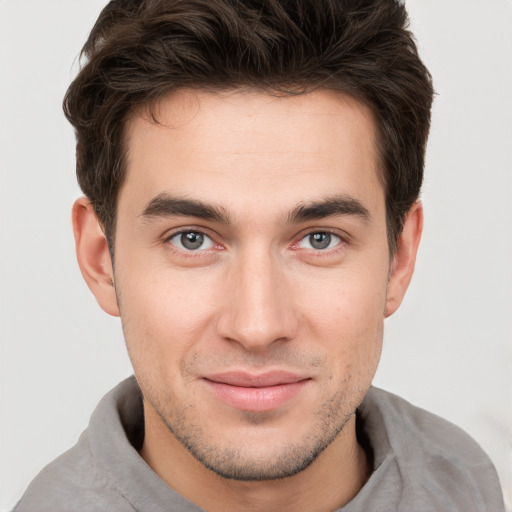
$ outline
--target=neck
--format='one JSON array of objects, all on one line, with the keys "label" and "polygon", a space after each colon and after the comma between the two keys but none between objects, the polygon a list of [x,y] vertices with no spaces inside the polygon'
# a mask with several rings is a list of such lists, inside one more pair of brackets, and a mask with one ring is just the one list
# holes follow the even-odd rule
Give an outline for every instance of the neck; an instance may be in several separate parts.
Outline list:
[{"label": "neck", "polygon": [[287,512],[300,509],[315,512],[323,512],[337,509],[350,501],[363,486],[368,476],[368,465],[365,453],[357,441],[355,429],[355,414],[347,423],[340,434],[317,458],[308,468],[293,476],[277,480],[248,482],[225,479],[217,475],[198,462],[182,444],[177,440],[150,405],[145,403],[144,407],[145,425],[145,440],[140,454],[148,465],[173,489],[190,501],[210,512],[218,512],[229,510],[234,512],[243,511]]}]

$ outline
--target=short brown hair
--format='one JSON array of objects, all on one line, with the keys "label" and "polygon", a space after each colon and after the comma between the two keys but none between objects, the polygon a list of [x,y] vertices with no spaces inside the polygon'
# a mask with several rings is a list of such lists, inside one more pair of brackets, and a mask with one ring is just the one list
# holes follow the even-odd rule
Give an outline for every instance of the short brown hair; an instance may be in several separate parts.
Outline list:
[{"label": "short brown hair", "polygon": [[370,107],[376,120],[382,179],[385,192],[389,250],[394,251],[406,214],[419,195],[423,177],[424,157],[429,128],[433,90],[430,74],[419,58],[413,36],[408,30],[408,17],[402,2],[394,0],[113,0],[103,9],[82,50],[86,63],[68,89],[64,101],[65,114],[76,130],[77,146],[77,177],[82,190],[90,200],[103,226],[112,251],[115,232],[117,197],[125,175],[123,136],[127,118],[135,108],[152,104],[171,91],[182,88],[193,88],[217,90],[244,87],[281,94],[298,94],[320,88],[330,89],[351,95]]}]

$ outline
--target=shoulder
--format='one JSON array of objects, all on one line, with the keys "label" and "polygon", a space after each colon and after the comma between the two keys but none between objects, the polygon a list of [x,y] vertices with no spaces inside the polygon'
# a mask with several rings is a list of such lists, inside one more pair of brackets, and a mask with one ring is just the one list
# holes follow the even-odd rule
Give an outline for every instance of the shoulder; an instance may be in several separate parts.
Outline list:
[{"label": "shoulder", "polygon": [[442,418],[422,409],[391,393],[375,388],[371,388],[358,411],[375,454],[375,467],[382,465],[388,467],[387,476],[394,474],[399,484],[402,500],[409,505],[422,504],[418,510],[446,510],[499,511],[503,510],[503,500],[497,473],[489,457],[476,442],[460,428]]},{"label": "shoulder", "polygon": [[372,387],[366,397],[362,407],[362,412],[372,416],[378,411],[378,418],[385,425],[388,436],[395,453],[405,455],[411,455],[415,453],[432,457],[440,456],[462,464],[468,467],[483,465],[492,465],[489,458],[478,444],[464,431],[459,427],[440,417],[423,409],[413,405],[404,399],[384,390]]},{"label": "shoulder", "polygon": [[102,399],[93,413],[88,427],[81,436],[76,445],[49,464],[35,477],[16,506],[13,512],[40,512],[64,510],[76,512],[100,510],[113,510],[121,512],[134,510],[126,496],[123,479],[127,476],[127,468],[132,466],[133,459],[139,458],[132,444],[138,432],[143,431],[140,393],[134,379],[130,378],[119,384]]},{"label": "shoulder", "polygon": [[134,511],[130,505],[115,488],[108,475],[96,462],[90,450],[88,436],[86,431],[75,446],[49,464],[35,477],[12,512],[53,512],[57,510],[63,510],[77,512],[99,510]]}]

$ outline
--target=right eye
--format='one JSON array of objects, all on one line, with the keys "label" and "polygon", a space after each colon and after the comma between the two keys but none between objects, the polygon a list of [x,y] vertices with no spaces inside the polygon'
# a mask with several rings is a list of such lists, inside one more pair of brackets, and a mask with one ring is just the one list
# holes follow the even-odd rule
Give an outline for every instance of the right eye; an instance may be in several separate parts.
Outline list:
[{"label": "right eye", "polygon": [[167,239],[172,245],[183,251],[194,251],[207,250],[213,248],[215,244],[211,238],[205,234],[199,231],[188,230],[176,233]]}]

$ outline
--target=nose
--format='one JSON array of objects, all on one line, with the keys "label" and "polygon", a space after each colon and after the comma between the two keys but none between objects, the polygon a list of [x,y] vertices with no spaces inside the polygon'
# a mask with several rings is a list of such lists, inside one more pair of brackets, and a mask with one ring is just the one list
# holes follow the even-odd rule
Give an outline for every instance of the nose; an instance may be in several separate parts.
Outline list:
[{"label": "nose", "polygon": [[263,352],[274,343],[292,340],[296,335],[298,326],[298,317],[293,306],[292,290],[284,268],[278,258],[263,252],[242,257],[229,269],[227,278],[221,288],[223,296],[221,309],[217,322],[217,334],[226,340],[240,344],[248,351],[257,352]]}]

